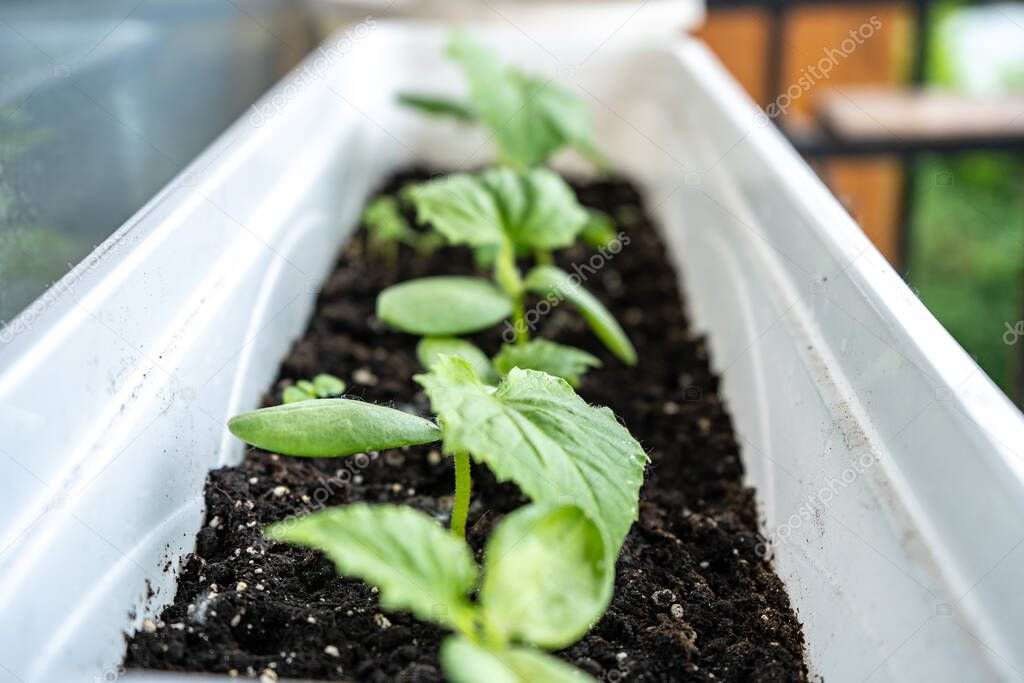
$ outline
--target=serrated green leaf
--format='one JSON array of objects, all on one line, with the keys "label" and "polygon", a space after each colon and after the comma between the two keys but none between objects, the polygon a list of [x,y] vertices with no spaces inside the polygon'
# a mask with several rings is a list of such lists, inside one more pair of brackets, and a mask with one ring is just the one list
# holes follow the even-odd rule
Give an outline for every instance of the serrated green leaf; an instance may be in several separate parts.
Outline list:
[{"label": "serrated green leaf", "polygon": [[577,348],[560,344],[543,339],[535,339],[523,344],[505,344],[494,358],[494,368],[503,375],[508,374],[515,367],[540,371],[567,380],[573,387],[577,386],[580,378],[590,367],[601,367],[601,361],[591,354]]},{"label": "serrated green leaf", "polygon": [[493,649],[484,647],[460,636],[450,636],[442,643],[440,658],[446,676],[451,683],[597,683],[595,679],[582,671],[551,655],[527,648],[514,648]]},{"label": "serrated green leaf", "polygon": [[605,531],[610,551],[616,554],[637,513],[639,491],[647,458],[642,448],[607,408],[592,407],[580,398],[565,381],[537,371],[513,369],[496,390],[480,382],[467,362],[454,356],[442,357],[429,372],[414,377],[425,388],[442,428],[444,447],[448,453],[466,452],[489,467],[499,481],[513,481],[535,502],[551,505],[573,504],[583,509]]},{"label": "serrated green leaf", "polygon": [[407,333],[425,336],[454,336],[476,332],[490,327],[507,318],[512,312],[512,301],[495,286],[482,279],[459,276],[441,276],[417,279],[389,287],[380,293],[377,300],[377,316],[394,327]]},{"label": "serrated green leaf", "polygon": [[555,249],[571,245],[588,220],[586,210],[580,205],[572,188],[556,173],[544,168],[537,168],[524,172],[517,172],[508,168],[495,168],[482,173],[481,179],[494,195],[502,215],[504,232],[516,246],[528,249]]},{"label": "serrated green leaf", "polygon": [[339,378],[333,375],[325,373],[321,373],[314,377],[312,381],[313,387],[317,397],[324,398],[339,396],[345,393],[347,384]]},{"label": "serrated green leaf", "polygon": [[479,598],[486,631],[504,642],[520,642],[551,650],[563,648],[581,638],[604,612],[611,598],[614,568],[600,531],[581,509],[575,506],[549,507],[534,504],[520,508],[506,517],[491,535],[486,548],[484,576]]},{"label": "serrated green leaf", "polygon": [[379,588],[380,602],[385,609],[408,611],[420,618],[460,629],[471,625],[473,608],[468,598],[478,580],[478,569],[469,547],[463,540],[455,538],[428,515],[407,507],[378,505],[354,504],[283,521],[267,528],[265,535],[270,539],[290,542],[321,550],[334,562],[342,575],[363,579]]},{"label": "serrated green leaf", "polygon": [[615,231],[615,224],[613,219],[607,214],[596,209],[587,209],[588,218],[580,234],[581,241],[593,247],[605,247],[617,239],[618,235]]},{"label": "serrated green leaf", "polygon": [[437,95],[417,93],[400,93],[397,99],[400,104],[417,110],[428,115],[453,118],[463,123],[471,123],[477,120],[476,113],[469,104],[459,101],[454,98]]},{"label": "serrated green leaf", "polygon": [[458,174],[408,187],[405,192],[416,208],[418,220],[430,224],[453,244],[466,244],[480,251],[493,250],[507,239],[518,247],[528,250],[561,248],[572,244],[587,221],[587,211],[579,204],[571,187],[556,173],[542,168],[521,172],[506,168],[496,168],[477,175]]},{"label": "serrated green leaf", "polygon": [[474,247],[492,246],[501,243],[504,238],[501,211],[494,196],[477,177],[467,174],[453,174],[425,182],[409,185],[403,192],[416,209],[418,222],[429,224],[454,245],[465,244]]},{"label": "serrated green leaf", "polygon": [[603,344],[622,361],[631,366],[637,364],[637,354],[627,335],[606,307],[568,274],[553,266],[536,266],[527,276],[524,283],[528,290],[543,296],[551,295],[568,301],[574,305]]},{"label": "serrated green leaf", "polygon": [[235,416],[228,423],[229,430],[243,441],[266,450],[287,455],[311,457],[331,457],[437,441],[441,434],[434,422],[397,410],[351,399],[321,399],[313,401],[304,401],[266,408]]},{"label": "serrated green leaf", "polygon": [[472,367],[477,376],[486,382],[491,382],[496,379],[494,370],[488,357],[475,345],[465,340],[452,337],[425,337],[417,344],[417,358],[424,369],[429,370],[440,357],[446,355],[455,355],[467,361]]},{"label": "serrated green leaf", "polygon": [[575,146],[597,163],[602,164],[594,143],[589,110],[584,101],[549,78],[534,77],[502,66],[496,54],[461,31],[454,36],[448,47],[448,55],[463,69],[473,107],[493,135],[503,161],[524,168],[542,165],[550,156],[564,147]]}]

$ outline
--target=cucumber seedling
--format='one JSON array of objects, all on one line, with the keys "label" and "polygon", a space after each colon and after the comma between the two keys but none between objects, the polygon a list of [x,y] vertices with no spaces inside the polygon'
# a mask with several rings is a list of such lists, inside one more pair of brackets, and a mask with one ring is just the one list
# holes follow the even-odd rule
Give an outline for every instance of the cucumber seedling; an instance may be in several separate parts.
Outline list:
[{"label": "cucumber seedling", "polygon": [[455,492],[451,524],[452,535],[464,537],[471,490],[470,459],[487,466],[498,481],[513,481],[531,501],[548,505],[576,504],[598,525],[614,558],[638,513],[638,497],[647,458],[642,448],[608,408],[589,406],[565,381],[542,372],[513,368],[495,388],[480,380],[470,363],[457,356],[441,355],[428,372],[414,377],[428,395],[438,423],[394,409],[352,399],[321,399],[265,408],[231,418],[228,425],[231,432],[249,444],[280,454],[310,457],[332,457],[441,440],[444,452],[455,459]]},{"label": "cucumber seedling", "polygon": [[397,262],[399,245],[407,245],[422,254],[427,254],[437,249],[444,242],[437,233],[413,229],[402,214],[400,205],[395,197],[385,195],[376,198],[365,208],[362,219],[367,231],[367,244],[370,251],[391,263]]},{"label": "cucumber seedling", "polygon": [[457,32],[448,43],[446,54],[461,68],[468,87],[468,102],[431,94],[401,93],[398,102],[429,115],[448,117],[462,123],[482,123],[494,141],[502,164],[523,169],[543,164],[555,153],[567,147],[575,148],[599,168],[603,168],[605,163],[593,140],[590,112],[583,100],[548,77],[524,73],[517,69],[504,67],[495,53],[463,32]]},{"label": "cucumber seedling", "polygon": [[317,375],[311,380],[300,380],[285,389],[282,395],[282,399],[284,404],[314,399],[336,397],[344,394],[347,386],[343,380],[331,374],[322,373]]},{"label": "cucumber seedling", "polygon": [[428,514],[403,506],[355,504],[281,522],[265,529],[265,537],[321,550],[334,562],[340,575],[359,578],[377,587],[381,606],[388,611],[407,611],[419,619],[432,622],[455,632],[442,642],[440,657],[447,678],[454,683],[479,683],[483,681],[543,681],[547,683],[597,683],[592,677],[545,652],[565,648],[580,639],[606,610],[611,598],[614,568],[599,529],[583,510],[574,506],[526,505],[501,520],[486,544],[482,572],[465,541],[448,535]]},{"label": "cucumber seedling", "polygon": [[[400,331],[428,337],[451,337],[481,331],[511,317],[505,335],[524,346],[528,342],[531,323],[525,310],[526,293],[537,294],[548,309],[566,300],[575,306],[600,341],[619,359],[634,366],[638,356],[627,335],[605,306],[582,287],[582,277],[549,265],[552,250],[571,246],[594,219],[578,202],[571,188],[554,172],[539,167],[525,172],[496,167],[477,175],[459,174],[407,187],[403,193],[416,209],[418,221],[430,225],[452,245],[465,245],[489,257],[493,265],[492,281],[467,276],[435,276],[409,281],[386,288],[377,299],[377,316]],[[594,362],[584,361],[579,350],[550,343],[504,354],[502,366],[514,358],[519,366],[557,373],[560,366],[584,370]],[[539,264],[523,275],[517,263],[517,254],[534,254]],[[629,236],[619,233],[620,247],[629,243]]]}]

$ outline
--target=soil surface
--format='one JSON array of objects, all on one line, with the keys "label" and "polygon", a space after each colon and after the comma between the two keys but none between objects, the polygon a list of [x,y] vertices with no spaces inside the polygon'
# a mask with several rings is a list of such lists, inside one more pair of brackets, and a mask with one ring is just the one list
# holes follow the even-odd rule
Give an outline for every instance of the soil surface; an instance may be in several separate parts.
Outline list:
[{"label": "soil surface", "polygon": [[[779,579],[755,551],[759,540],[753,490],[743,485],[743,465],[704,340],[690,329],[679,293],[677,276],[633,186],[622,180],[577,183],[579,199],[616,217],[631,243],[588,278],[586,287],[609,306],[639,350],[640,366],[629,370],[602,348],[567,304],[555,308],[538,324],[541,336],[589,350],[605,363],[584,377],[578,392],[591,403],[610,406],[650,454],[639,516],[618,558],[615,596],[608,612],[586,637],[558,654],[602,681],[806,681],[801,627]],[[261,528],[284,517],[357,501],[408,504],[446,520],[452,504],[453,464],[434,447],[412,447],[363,456],[321,460],[285,457],[252,448],[241,464],[211,472],[206,487],[206,523],[197,535],[195,552],[184,558],[175,601],[127,641],[127,667],[235,673],[241,676],[292,677],[381,682],[428,683],[443,680],[436,655],[445,632],[402,613],[381,613],[374,590],[360,581],[337,577],[332,564],[320,553],[262,539]],[[429,415],[429,402],[411,378],[418,371],[414,338],[390,330],[373,317],[375,297],[388,284],[430,274],[475,271],[470,254],[465,249],[446,249],[425,257],[407,249],[393,262],[369,252],[362,232],[348,244],[321,293],[310,327],[282,362],[279,379],[265,397],[265,404],[279,403],[282,389],[296,380],[329,371],[348,382],[350,395]],[[468,539],[479,552],[496,521],[526,501],[512,484],[498,484],[476,464]],[[579,246],[559,255],[561,267],[586,264],[597,251]],[[490,354],[499,349],[499,330],[473,338]],[[387,189],[427,174],[414,170],[392,180]]]}]

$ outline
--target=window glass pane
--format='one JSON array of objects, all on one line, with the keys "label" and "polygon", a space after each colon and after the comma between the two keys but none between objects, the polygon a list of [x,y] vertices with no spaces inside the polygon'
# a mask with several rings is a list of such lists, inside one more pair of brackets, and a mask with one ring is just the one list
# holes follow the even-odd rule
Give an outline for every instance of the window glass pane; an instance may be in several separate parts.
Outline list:
[{"label": "window glass pane", "polygon": [[227,0],[0,0],[0,311],[0,320],[8,321],[111,234],[311,48],[312,36],[293,4],[270,2],[235,4]]}]

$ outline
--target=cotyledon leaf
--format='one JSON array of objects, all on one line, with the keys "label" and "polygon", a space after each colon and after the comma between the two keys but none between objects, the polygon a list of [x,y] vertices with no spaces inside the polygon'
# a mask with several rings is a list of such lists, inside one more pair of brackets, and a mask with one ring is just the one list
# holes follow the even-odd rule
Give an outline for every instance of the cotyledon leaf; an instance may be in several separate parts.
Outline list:
[{"label": "cotyledon leaf", "polygon": [[478,461],[485,463],[500,481],[513,480],[532,501],[554,505],[576,504],[603,529],[610,554],[616,555],[638,511],[638,495],[647,458],[641,446],[618,421],[609,409],[590,406],[563,380],[538,371],[513,369],[496,389],[483,384],[466,361],[453,356],[442,357],[429,372],[414,377],[425,388],[442,428],[444,448],[449,453],[468,452]]},{"label": "cotyledon leaf", "polygon": [[420,111],[428,115],[449,117],[464,123],[470,123],[477,120],[476,113],[469,104],[447,96],[407,92],[399,94],[397,99],[400,104]]},{"label": "cotyledon leaf", "polygon": [[604,305],[578,282],[574,282],[571,275],[555,267],[542,265],[536,267],[529,272],[524,282],[527,289],[543,296],[551,295],[568,301],[574,305],[603,344],[621,360],[631,366],[636,365],[637,361],[636,351],[625,332]]},{"label": "cotyledon leaf", "polygon": [[412,280],[386,288],[378,297],[376,307],[378,317],[403,332],[425,336],[454,336],[476,332],[492,326],[507,318],[512,312],[512,301],[495,286],[486,280],[462,276],[438,276]]},{"label": "cotyledon leaf", "polygon": [[266,450],[287,455],[313,457],[325,457],[349,455],[366,451],[433,442],[440,438],[440,430],[433,422],[398,410],[361,401],[346,399],[319,399],[283,404],[246,413],[233,417],[228,423],[229,430],[243,441]]}]

